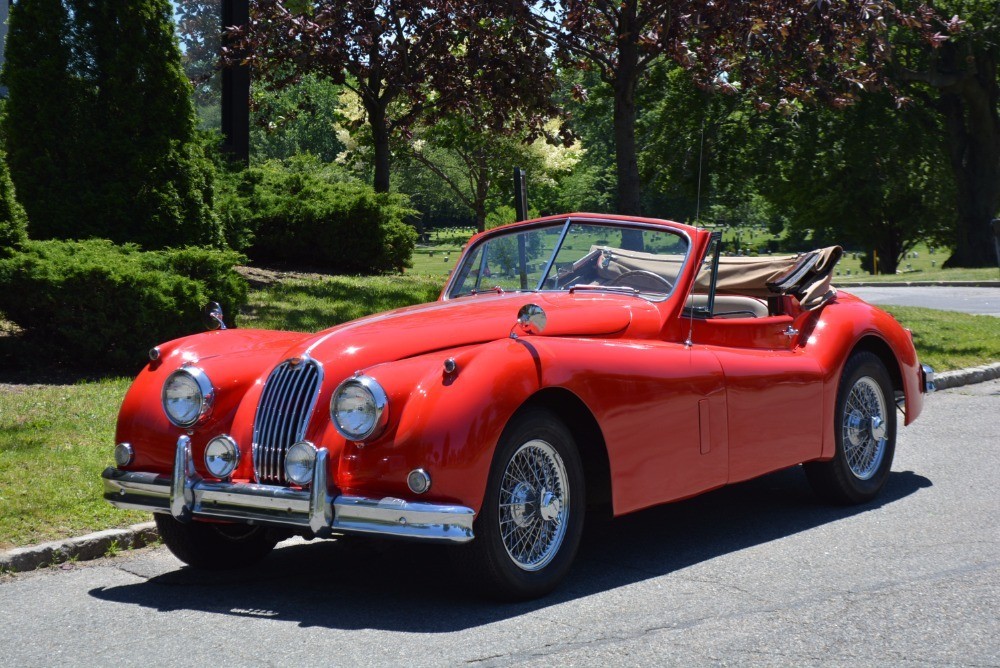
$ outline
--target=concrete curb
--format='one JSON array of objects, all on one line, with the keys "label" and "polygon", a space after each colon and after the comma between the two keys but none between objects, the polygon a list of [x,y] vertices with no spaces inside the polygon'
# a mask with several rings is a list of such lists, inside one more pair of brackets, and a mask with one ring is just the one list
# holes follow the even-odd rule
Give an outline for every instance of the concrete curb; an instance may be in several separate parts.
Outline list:
[{"label": "concrete curb", "polygon": [[833,286],[843,288],[848,291],[853,287],[969,287],[1000,288],[1000,281],[891,281],[881,282],[871,281],[849,282],[839,282],[835,280]]},{"label": "concrete curb", "polygon": [[1000,363],[994,363],[992,364],[945,372],[935,375],[935,384],[937,388],[942,390],[956,387],[989,381],[1000,377]]},{"label": "concrete curb", "polygon": [[[106,556],[113,546],[119,549],[132,549],[142,547],[158,540],[158,534],[153,521],[134,525],[126,529],[113,529],[68,539],[0,552],[0,572],[23,572],[72,560],[90,560]],[[945,389],[984,382],[1000,378],[1000,362],[981,366],[939,373],[934,380],[938,389]]]},{"label": "concrete curb", "polygon": [[113,549],[132,549],[145,546],[159,539],[154,521],[130,526],[125,529],[111,529],[73,538],[26,547],[13,549],[0,553],[0,572],[22,572],[74,560],[82,561],[95,559],[105,556]]}]

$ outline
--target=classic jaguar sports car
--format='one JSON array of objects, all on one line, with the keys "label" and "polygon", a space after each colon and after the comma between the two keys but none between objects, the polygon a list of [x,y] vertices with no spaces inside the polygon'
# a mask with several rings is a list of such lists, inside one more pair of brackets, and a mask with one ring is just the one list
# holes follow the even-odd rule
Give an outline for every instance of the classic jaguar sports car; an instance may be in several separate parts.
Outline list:
[{"label": "classic jaguar sports car", "polygon": [[893,457],[899,407],[906,425],[918,417],[934,373],[918,362],[910,334],[886,313],[830,286],[830,275],[842,251],[834,247],[790,257],[720,258],[718,233],[661,220],[574,213],[519,223],[478,234],[470,241],[437,302],[367,317],[313,334],[235,329],[221,328],[159,345],[125,397],[117,427],[114,466],[104,471],[105,498],[117,507],[152,510],[165,545],[182,561],[199,568],[237,568],[264,557],[282,537],[371,535],[454,544],[457,557],[489,591],[508,598],[536,597],[553,589],[571,566],[589,506],[623,514],[800,464],[817,493],[835,503],[863,503],[876,496],[887,480]]}]

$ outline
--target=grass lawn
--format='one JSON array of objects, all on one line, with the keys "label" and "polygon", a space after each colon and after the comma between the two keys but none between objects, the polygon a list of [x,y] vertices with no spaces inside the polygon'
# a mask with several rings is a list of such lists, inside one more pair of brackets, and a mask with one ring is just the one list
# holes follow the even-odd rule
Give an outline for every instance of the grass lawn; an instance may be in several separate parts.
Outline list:
[{"label": "grass lawn", "polygon": [[120,403],[130,381],[125,378],[67,386],[17,386],[13,389],[0,389],[0,549],[29,544],[149,520],[146,513],[119,511],[103,501],[100,472],[111,463],[115,422]]},{"label": "grass lawn", "polygon": [[[30,386],[0,386],[0,550],[149,520],[149,514],[116,510],[102,500],[101,471],[111,463],[115,419],[130,379],[113,379],[69,385]],[[406,276],[365,278],[329,277],[316,280],[289,279],[252,292],[250,305],[239,319],[239,326],[313,331],[373,312],[435,299],[443,282],[441,276]],[[913,331],[921,359],[941,371],[1000,360],[1000,345],[996,318],[893,306],[886,308]]]},{"label": "grass lawn", "polygon": [[972,315],[917,307],[895,306],[886,305],[879,307],[889,312],[902,324],[913,331],[914,342],[921,362],[929,364],[938,372],[980,365],[1000,361],[1000,318],[986,315]]}]

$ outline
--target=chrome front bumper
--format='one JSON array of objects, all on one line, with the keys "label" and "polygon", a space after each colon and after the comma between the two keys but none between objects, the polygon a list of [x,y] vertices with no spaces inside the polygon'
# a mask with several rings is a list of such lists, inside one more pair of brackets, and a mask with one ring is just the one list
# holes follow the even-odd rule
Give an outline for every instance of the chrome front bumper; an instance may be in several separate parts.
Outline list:
[{"label": "chrome front bumper", "polygon": [[183,522],[196,518],[208,518],[309,530],[320,536],[336,533],[372,534],[437,542],[463,543],[473,539],[474,510],[466,507],[405,501],[397,498],[372,498],[341,495],[333,498],[328,495],[327,450],[320,447],[315,461],[313,483],[310,490],[298,490],[277,486],[255,484],[206,481],[195,472],[191,455],[189,437],[183,436],[178,439],[172,476],[143,472],[131,472],[109,467],[103,472],[105,499],[118,508],[168,513]]}]

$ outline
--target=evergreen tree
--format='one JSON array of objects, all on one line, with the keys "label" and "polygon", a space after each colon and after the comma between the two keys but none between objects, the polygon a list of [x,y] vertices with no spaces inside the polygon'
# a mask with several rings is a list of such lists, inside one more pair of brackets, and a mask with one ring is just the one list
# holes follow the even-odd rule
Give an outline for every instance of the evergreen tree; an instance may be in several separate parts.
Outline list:
[{"label": "evergreen tree", "polygon": [[72,72],[69,15],[61,0],[22,0],[11,8],[2,82],[10,89],[3,126],[7,139],[7,162],[21,202],[32,218],[31,235],[39,239],[73,235],[79,208],[79,154],[79,129],[82,124],[80,110],[83,93],[82,82]]},{"label": "evergreen tree", "polygon": [[118,242],[136,242],[148,248],[220,242],[219,228],[211,207],[213,171],[196,136],[190,85],[182,69],[168,0],[20,0],[11,10],[7,60],[3,78],[10,92],[7,128],[13,180],[29,216],[32,238],[75,238],[106,237]]},{"label": "evergreen tree", "polygon": [[26,239],[27,220],[23,209],[15,198],[14,187],[10,178],[4,153],[0,149],[0,258],[9,257],[12,252],[20,247]]}]

